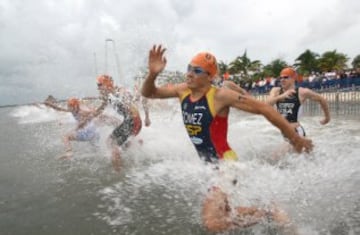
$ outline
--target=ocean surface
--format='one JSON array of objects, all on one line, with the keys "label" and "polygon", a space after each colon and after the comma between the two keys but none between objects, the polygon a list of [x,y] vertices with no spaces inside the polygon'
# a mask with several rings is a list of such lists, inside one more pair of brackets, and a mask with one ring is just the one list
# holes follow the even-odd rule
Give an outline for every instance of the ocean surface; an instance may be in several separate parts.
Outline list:
[{"label": "ocean surface", "polygon": [[[326,127],[319,124],[321,116],[303,117],[301,121],[308,135],[316,146],[311,154],[286,154],[277,162],[270,160],[284,142],[280,132],[262,117],[232,110],[229,122],[229,143],[239,156],[239,162],[222,166],[221,177],[200,161],[185,132],[178,105],[160,104],[149,113],[153,124],[149,127],[144,127],[139,135],[123,153],[121,173],[115,172],[111,166],[110,155],[105,143],[112,127],[100,127],[101,138],[98,143],[73,142],[74,158],[70,160],[59,160],[58,156],[65,150],[60,137],[76,125],[71,116],[40,106],[23,106],[0,109],[0,235],[58,235],[143,234],[150,235],[167,234],[176,235],[209,234],[201,224],[200,214],[202,201],[211,182],[221,184],[228,194],[232,206],[256,205],[262,207],[275,203],[288,213],[302,235],[351,235],[360,234],[360,118],[335,117]],[[237,229],[223,234],[279,234],[271,223],[264,223],[245,229]],[[228,183],[235,178],[239,181],[235,187]]]}]

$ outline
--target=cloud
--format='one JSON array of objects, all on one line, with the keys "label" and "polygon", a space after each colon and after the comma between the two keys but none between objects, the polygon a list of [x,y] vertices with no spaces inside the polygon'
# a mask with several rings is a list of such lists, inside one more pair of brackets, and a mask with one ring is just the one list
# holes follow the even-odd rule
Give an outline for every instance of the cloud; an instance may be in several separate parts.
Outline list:
[{"label": "cloud", "polygon": [[340,52],[344,52],[353,58],[359,54],[359,47],[355,44],[353,39],[360,36],[360,28],[359,24],[360,20],[360,16],[358,13],[360,9],[360,1],[353,1],[347,0],[345,1],[334,1],[329,8],[329,6],[324,6],[318,10],[316,14],[309,19],[307,24],[308,28],[308,32],[303,37],[301,41],[301,45],[314,48],[314,49],[321,53],[330,50],[336,49]]},{"label": "cloud", "polygon": [[[360,37],[359,0],[328,0],[325,5],[323,1],[303,0],[277,0],[269,1],[261,0],[229,1],[209,0],[186,1],[176,0],[165,1],[161,0],[134,0],[126,2],[111,0],[100,1],[44,0],[37,1],[3,0],[0,3],[0,78],[2,83],[0,104],[24,103],[41,100],[52,94],[56,97],[83,96],[96,95],[95,76],[101,73],[109,73],[118,78],[116,82],[131,86],[139,68],[146,66],[148,52],[153,44],[161,43],[167,47],[168,69],[184,71],[190,58],[199,51],[208,50],[214,53],[219,60],[229,62],[246,50],[249,57],[267,63],[276,58],[281,57],[290,63],[307,48],[319,53],[335,49],[352,57],[360,53],[359,46],[356,39]],[[114,44],[104,41],[111,38]]]}]

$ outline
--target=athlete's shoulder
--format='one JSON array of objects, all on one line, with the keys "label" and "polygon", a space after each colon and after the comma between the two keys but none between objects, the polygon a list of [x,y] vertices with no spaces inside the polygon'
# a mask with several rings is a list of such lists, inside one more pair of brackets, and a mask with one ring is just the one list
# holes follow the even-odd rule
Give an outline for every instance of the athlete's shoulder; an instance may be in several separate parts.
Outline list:
[{"label": "athlete's shoulder", "polygon": [[315,97],[319,97],[322,96],[318,93],[308,88],[304,88],[300,87],[299,90],[299,96],[304,99],[310,99]]},{"label": "athlete's shoulder", "polygon": [[238,86],[235,82],[228,80],[224,80],[223,82],[223,86],[226,86],[224,87],[229,86],[227,87],[231,86],[229,87],[234,86]]},{"label": "athlete's shoulder", "polygon": [[301,92],[306,92],[311,91],[311,89],[304,87],[298,87],[298,91]]},{"label": "athlete's shoulder", "polygon": [[281,87],[277,86],[275,87],[274,87],[269,91],[280,91],[281,89]]},{"label": "athlete's shoulder", "polygon": [[300,87],[298,88],[298,92],[301,96],[302,95],[314,94],[315,92],[308,88]]},{"label": "athlete's shoulder", "polygon": [[281,88],[282,87],[273,87],[270,91],[269,95],[272,96],[276,96],[280,94]]},{"label": "athlete's shoulder", "polygon": [[215,92],[219,95],[227,95],[232,94],[230,95],[237,94],[238,96],[239,92],[238,92],[234,89],[228,88],[230,87],[222,86],[222,87],[218,88],[220,87],[213,87],[215,88]]},{"label": "athlete's shoulder", "polygon": [[239,93],[231,89],[230,89],[223,87],[219,88],[215,87],[211,88],[213,89],[214,98],[215,100],[223,102],[224,101],[234,100],[238,99],[239,95]]}]

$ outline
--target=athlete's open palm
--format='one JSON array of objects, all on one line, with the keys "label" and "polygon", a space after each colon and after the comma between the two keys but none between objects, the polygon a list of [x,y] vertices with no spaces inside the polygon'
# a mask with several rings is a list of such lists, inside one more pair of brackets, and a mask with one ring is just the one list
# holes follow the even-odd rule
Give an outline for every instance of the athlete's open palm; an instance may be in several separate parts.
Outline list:
[{"label": "athlete's open palm", "polygon": [[164,53],[166,50],[164,47],[163,49],[161,45],[154,45],[152,49],[150,50],[149,55],[149,70],[150,74],[157,74],[161,72],[165,67],[167,62],[165,56],[164,58]]}]

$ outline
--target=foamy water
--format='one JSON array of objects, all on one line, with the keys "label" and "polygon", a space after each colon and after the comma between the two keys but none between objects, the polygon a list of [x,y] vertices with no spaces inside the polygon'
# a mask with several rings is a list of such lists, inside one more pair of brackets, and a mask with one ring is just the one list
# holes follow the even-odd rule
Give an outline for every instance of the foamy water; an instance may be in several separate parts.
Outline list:
[{"label": "foamy water", "polygon": [[[16,120],[19,129],[26,129],[26,133],[34,138],[32,148],[25,146],[29,154],[17,154],[17,159],[11,158],[18,171],[24,165],[31,169],[25,176],[38,179],[28,183],[38,189],[33,192],[47,191],[42,197],[50,206],[42,209],[41,213],[52,215],[57,208],[60,213],[62,221],[60,229],[52,219],[46,218],[47,229],[34,229],[25,234],[43,234],[69,232],[68,224],[75,221],[77,225],[77,234],[119,234],[210,234],[202,227],[200,218],[201,204],[209,186],[213,184],[221,185],[229,193],[232,206],[258,205],[265,208],[274,203],[286,210],[302,234],[360,234],[360,193],[358,189],[360,182],[360,163],[359,152],[360,126],[357,120],[333,119],[327,126],[321,126],[319,122],[321,117],[304,117],[302,123],[309,137],[311,137],[316,147],[311,154],[288,154],[276,163],[270,161],[271,156],[284,142],[280,132],[260,116],[249,115],[233,110],[230,117],[229,128],[229,143],[239,156],[239,162],[222,165],[220,171],[214,171],[200,161],[185,132],[177,105],[160,108],[155,107],[151,114],[152,126],[143,128],[137,139],[143,139],[143,145],[136,141],[123,153],[123,168],[119,175],[111,169],[109,152],[104,143],[111,127],[102,127],[100,131],[102,135],[100,142],[94,146],[87,143],[74,143],[75,157],[70,161],[57,161],[54,156],[64,151],[60,138],[63,133],[72,128],[74,124],[69,117],[46,108],[29,106],[16,108],[10,111],[8,118]],[[270,229],[268,223],[244,230],[232,231],[228,234],[276,234],[276,230]],[[30,194],[31,199],[37,204],[37,193]],[[29,231],[27,226],[20,226],[16,231]],[[2,224],[9,235],[12,230],[6,224]],[[9,210],[7,201],[3,199],[2,207]],[[230,183],[235,178],[239,181],[235,187]],[[25,199],[14,196],[19,202]],[[37,213],[37,206],[31,213]],[[16,153],[23,153],[20,148]],[[14,206],[16,211],[21,209]]]}]

